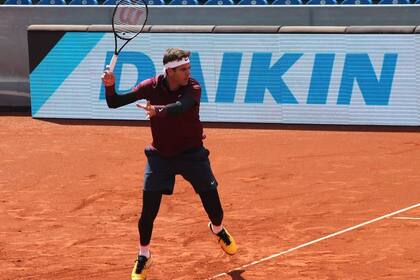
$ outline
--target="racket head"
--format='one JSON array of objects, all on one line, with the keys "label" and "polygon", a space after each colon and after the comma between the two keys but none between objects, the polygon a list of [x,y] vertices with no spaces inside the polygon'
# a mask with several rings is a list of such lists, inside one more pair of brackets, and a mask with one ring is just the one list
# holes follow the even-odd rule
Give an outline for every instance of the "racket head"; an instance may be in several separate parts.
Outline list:
[{"label": "racket head", "polygon": [[112,21],[112,28],[115,35],[117,38],[128,41],[134,38],[141,33],[146,23],[148,15],[148,8],[146,2],[143,0],[119,0],[116,5],[113,12]]}]

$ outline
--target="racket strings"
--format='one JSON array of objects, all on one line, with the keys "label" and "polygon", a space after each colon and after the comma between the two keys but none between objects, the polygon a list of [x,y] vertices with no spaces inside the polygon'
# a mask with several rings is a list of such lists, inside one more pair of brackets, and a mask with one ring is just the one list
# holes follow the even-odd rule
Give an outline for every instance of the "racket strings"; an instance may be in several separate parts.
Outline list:
[{"label": "racket strings", "polygon": [[113,18],[114,30],[118,35],[118,36],[124,39],[130,39],[136,36],[142,29],[146,21],[147,17],[147,8],[145,4],[142,0],[123,0],[118,3]]}]

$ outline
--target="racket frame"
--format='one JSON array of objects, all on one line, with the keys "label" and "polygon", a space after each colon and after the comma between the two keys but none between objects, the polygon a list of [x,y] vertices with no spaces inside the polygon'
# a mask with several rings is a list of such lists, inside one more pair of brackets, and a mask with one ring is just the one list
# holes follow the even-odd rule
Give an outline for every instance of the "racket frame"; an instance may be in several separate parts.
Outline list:
[{"label": "racket frame", "polygon": [[[143,30],[146,24],[148,17],[148,8],[147,3],[143,0],[135,0],[143,2],[145,9],[146,14],[144,22],[140,28],[140,29],[133,37],[129,39],[120,37],[117,33],[115,29],[114,18],[119,5],[120,5],[122,1],[126,1],[124,0],[119,0],[116,5],[113,12],[112,17],[112,28],[114,35],[114,43],[115,48],[114,49],[114,53],[109,65],[109,69],[112,73],[113,72],[118,58],[118,56],[122,49],[132,40],[140,34]],[[117,37],[122,40],[125,41],[122,46],[118,49],[118,42]]]}]

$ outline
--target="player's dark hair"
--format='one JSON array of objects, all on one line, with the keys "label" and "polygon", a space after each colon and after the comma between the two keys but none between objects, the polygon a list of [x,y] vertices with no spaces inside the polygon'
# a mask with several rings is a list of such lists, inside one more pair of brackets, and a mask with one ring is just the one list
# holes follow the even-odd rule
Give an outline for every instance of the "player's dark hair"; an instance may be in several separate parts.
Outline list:
[{"label": "player's dark hair", "polygon": [[165,64],[169,62],[181,60],[181,59],[186,58],[190,56],[190,51],[183,50],[178,48],[170,48],[166,50],[164,55],[163,58],[163,64]]}]

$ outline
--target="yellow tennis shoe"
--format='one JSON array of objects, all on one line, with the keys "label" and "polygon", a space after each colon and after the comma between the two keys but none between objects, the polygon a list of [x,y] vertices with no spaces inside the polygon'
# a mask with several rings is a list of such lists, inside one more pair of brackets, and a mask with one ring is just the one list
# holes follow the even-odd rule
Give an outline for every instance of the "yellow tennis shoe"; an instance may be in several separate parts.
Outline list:
[{"label": "yellow tennis shoe", "polygon": [[144,280],[146,279],[146,275],[148,270],[152,264],[152,258],[151,254],[149,258],[147,258],[144,256],[139,255],[136,261],[135,262],[131,275],[131,279],[134,280]]},{"label": "yellow tennis shoe", "polygon": [[234,255],[237,251],[237,245],[233,237],[229,233],[224,226],[223,228],[219,233],[215,234],[212,229],[211,223],[210,221],[208,225],[210,230],[210,231],[217,237],[219,245],[220,245],[224,252],[225,252],[230,255]]}]

